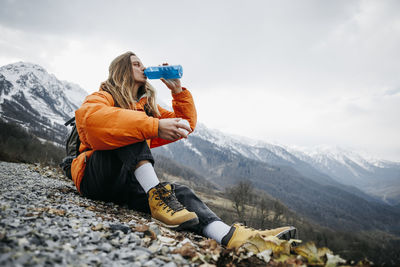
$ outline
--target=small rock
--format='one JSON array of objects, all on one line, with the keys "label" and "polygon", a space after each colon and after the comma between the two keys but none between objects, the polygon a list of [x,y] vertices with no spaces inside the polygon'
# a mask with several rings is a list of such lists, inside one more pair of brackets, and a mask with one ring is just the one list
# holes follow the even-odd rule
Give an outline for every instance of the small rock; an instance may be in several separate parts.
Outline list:
[{"label": "small rock", "polygon": [[185,262],[184,258],[179,254],[172,254],[171,256],[173,261],[177,263],[181,263]]},{"label": "small rock", "polygon": [[22,247],[29,246],[30,243],[29,242],[26,238],[20,238],[22,239],[18,239],[18,246]]},{"label": "small rock", "polygon": [[32,255],[30,254],[23,254],[23,256],[22,254],[20,258],[19,256],[16,260],[16,263],[19,264],[25,265],[29,262],[32,257]]},{"label": "small rock", "polygon": [[99,231],[103,229],[103,224],[101,223],[99,223],[97,224],[91,228],[93,231]]},{"label": "small rock", "polygon": [[158,251],[159,249],[159,244],[158,246],[157,242],[153,242],[148,248],[148,250],[152,253],[154,253]]},{"label": "small rock", "polygon": [[93,243],[97,243],[99,242],[101,238],[101,234],[97,232],[93,232],[91,233],[90,234],[90,242]]},{"label": "small rock", "polygon": [[134,260],[136,255],[135,253],[131,252],[122,252],[124,253],[120,253],[119,256],[120,259],[129,260]]},{"label": "small rock", "polygon": [[100,246],[100,250],[107,252],[110,252],[112,250],[112,246],[108,243],[104,243]]},{"label": "small rock", "polygon": [[165,246],[162,246],[161,249],[161,254],[163,255],[167,255],[168,254],[170,250],[169,247]]},{"label": "small rock", "polygon": [[0,254],[0,263],[4,263],[5,262],[9,259],[11,259],[11,256],[14,254],[11,252],[6,252],[8,253],[4,253]]},{"label": "small rock", "polygon": [[149,258],[149,254],[145,253],[143,253],[139,255],[134,259],[141,262],[145,261]]},{"label": "small rock", "polygon": [[139,245],[141,241],[140,242],[140,237],[134,233],[130,233],[129,236],[129,243],[135,243]]},{"label": "small rock", "polygon": [[149,229],[150,230],[154,232],[156,236],[161,235],[161,232],[159,226],[156,224],[150,224]]},{"label": "small rock", "polygon": [[137,245],[136,249],[143,252],[150,254],[152,253],[149,249],[144,247],[138,246]]},{"label": "small rock", "polygon": [[73,253],[73,250],[70,243],[67,243],[63,245],[62,248],[66,251],[70,253]]},{"label": "small rock", "polygon": [[124,246],[128,244],[129,242],[129,236],[126,236],[120,240],[121,245]]},{"label": "small rock", "polygon": [[83,249],[81,250],[86,251],[92,251],[99,248],[97,247],[99,246],[93,245],[88,245],[81,248]]},{"label": "small rock", "polygon": [[130,230],[131,229],[127,226],[120,224],[114,224],[110,225],[110,230],[113,231],[118,231],[118,230],[123,232],[124,234],[128,234],[128,233]]},{"label": "small rock", "polygon": [[156,263],[152,260],[149,261],[144,263],[142,266],[147,267],[148,267],[156,266]]},{"label": "small rock", "polygon": [[113,245],[115,247],[120,247],[121,243],[120,242],[117,238],[115,238],[110,241],[111,245]]},{"label": "small rock", "polygon": [[177,267],[177,266],[174,262],[171,262],[167,263],[161,266],[164,267]]}]

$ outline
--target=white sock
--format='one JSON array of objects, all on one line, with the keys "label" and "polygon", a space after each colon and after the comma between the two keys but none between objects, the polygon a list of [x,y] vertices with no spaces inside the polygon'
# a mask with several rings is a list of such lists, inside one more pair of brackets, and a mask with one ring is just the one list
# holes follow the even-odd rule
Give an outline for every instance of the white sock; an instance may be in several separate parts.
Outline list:
[{"label": "white sock", "polygon": [[231,227],[221,221],[214,221],[207,225],[206,225],[203,231],[203,233],[206,237],[211,238],[215,240],[220,244],[224,236],[230,231]]},{"label": "white sock", "polygon": [[134,172],[136,178],[146,193],[152,188],[159,184],[160,182],[151,163],[146,163],[137,168]]}]

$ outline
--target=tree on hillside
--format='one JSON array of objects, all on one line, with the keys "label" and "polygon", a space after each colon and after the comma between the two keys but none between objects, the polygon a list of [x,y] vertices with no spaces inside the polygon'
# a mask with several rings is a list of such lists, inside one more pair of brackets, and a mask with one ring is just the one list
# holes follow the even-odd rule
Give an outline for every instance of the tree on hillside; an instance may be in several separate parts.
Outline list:
[{"label": "tree on hillside", "polygon": [[257,208],[258,214],[257,219],[259,228],[263,230],[266,226],[268,213],[269,209],[268,200],[264,197],[262,197],[259,201],[258,206],[258,210]]},{"label": "tree on hillside", "polygon": [[246,214],[246,205],[250,204],[252,200],[252,196],[254,188],[251,182],[247,180],[243,181],[241,181],[236,185],[232,187],[227,188],[226,190],[226,194],[227,198],[231,200],[233,203],[233,207],[236,211],[239,219],[243,224],[247,225]]}]

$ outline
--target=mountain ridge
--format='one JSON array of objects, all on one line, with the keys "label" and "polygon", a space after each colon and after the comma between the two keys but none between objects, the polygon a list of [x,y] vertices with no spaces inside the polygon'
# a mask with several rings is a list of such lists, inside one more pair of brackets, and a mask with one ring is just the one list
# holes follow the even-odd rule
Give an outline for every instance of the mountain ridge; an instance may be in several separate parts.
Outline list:
[{"label": "mountain ridge", "polygon": [[[312,157],[310,154],[296,148],[275,144],[270,144],[262,141],[252,140],[236,136],[232,137],[217,130],[208,130],[205,125],[200,123],[193,135],[210,141],[218,146],[227,148],[238,154],[267,163],[286,165],[291,166],[310,178],[318,182],[332,185],[339,184],[354,187],[376,200],[380,200],[390,205],[395,205],[400,202],[400,163],[384,160],[371,159],[369,160],[356,153],[340,148],[336,153],[325,148],[326,153],[318,152],[311,152],[317,157]],[[390,196],[385,199],[385,186],[380,179],[375,178],[379,175],[384,178],[394,187]],[[324,164],[328,161],[330,165]],[[211,132],[217,135],[209,134]]]},{"label": "mountain ridge", "polygon": [[37,64],[22,62],[18,62],[0,67],[0,112],[2,117],[7,121],[16,122],[31,130],[35,134],[41,138],[61,144],[63,143],[67,130],[63,125],[65,121],[74,116],[74,112],[88,93],[78,85],[64,81],[58,80],[53,74],[49,74],[44,68]]}]

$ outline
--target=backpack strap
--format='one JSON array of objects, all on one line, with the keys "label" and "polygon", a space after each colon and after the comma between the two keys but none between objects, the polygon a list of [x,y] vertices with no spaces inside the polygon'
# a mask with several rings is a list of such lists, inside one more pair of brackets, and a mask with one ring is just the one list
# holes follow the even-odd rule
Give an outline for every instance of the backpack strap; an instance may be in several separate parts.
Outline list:
[{"label": "backpack strap", "polygon": [[79,150],[81,142],[79,136],[79,135],[76,128],[76,123],[74,126],[74,131],[76,131],[77,136],[78,134],[76,145],[76,155],[77,157],[80,153]]},{"label": "backpack strap", "polygon": [[64,125],[66,126],[70,125],[75,121],[75,117],[73,117],[66,122],[65,123]]}]

